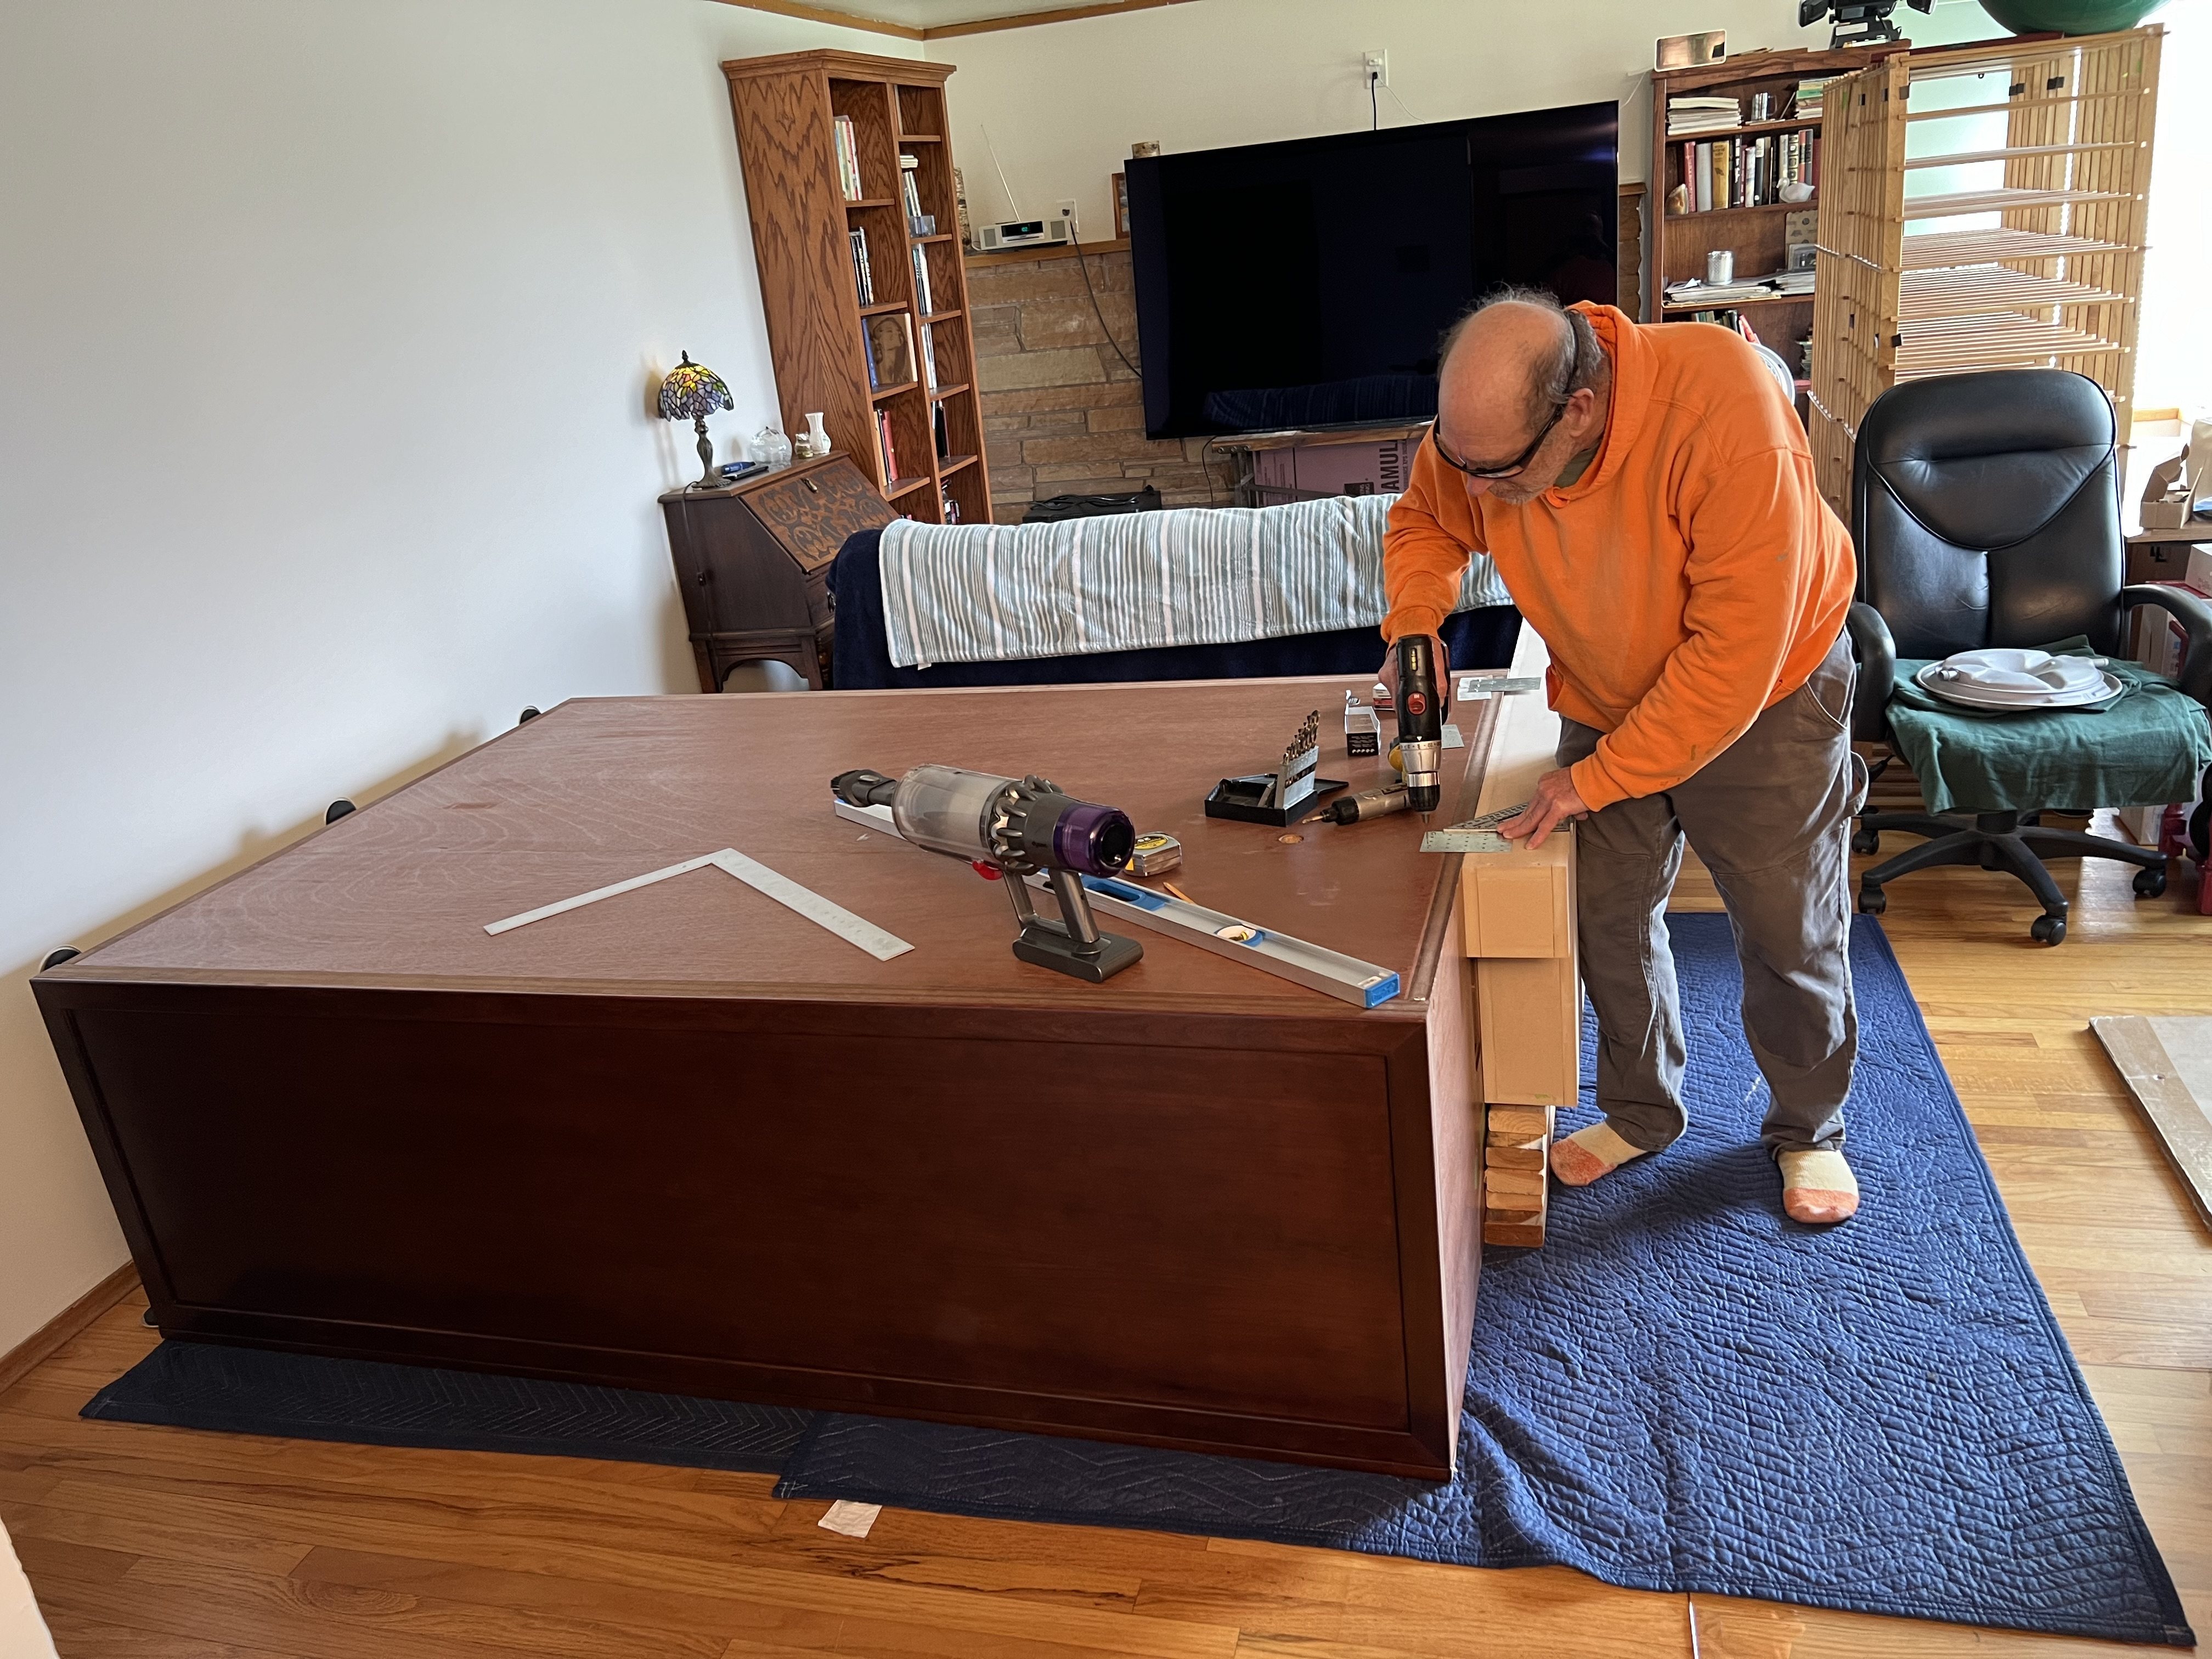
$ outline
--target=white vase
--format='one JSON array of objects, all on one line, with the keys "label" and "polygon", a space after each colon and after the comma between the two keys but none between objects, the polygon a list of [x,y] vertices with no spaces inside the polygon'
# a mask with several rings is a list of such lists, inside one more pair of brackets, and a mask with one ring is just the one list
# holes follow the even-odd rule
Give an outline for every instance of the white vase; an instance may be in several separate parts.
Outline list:
[{"label": "white vase", "polygon": [[805,435],[805,453],[811,458],[824,457],[830,453],[831,444],[823,425],[823,415],[818,411],[804,416],[808,426]]}]

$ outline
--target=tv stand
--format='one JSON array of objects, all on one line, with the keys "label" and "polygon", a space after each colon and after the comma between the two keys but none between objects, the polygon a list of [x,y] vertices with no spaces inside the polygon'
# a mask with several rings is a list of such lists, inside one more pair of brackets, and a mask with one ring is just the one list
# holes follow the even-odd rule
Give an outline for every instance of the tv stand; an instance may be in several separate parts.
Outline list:
[{"label": "tv stand", "polygon": [[1231,434],[1208,440],[1208,447],[1231,453],[1237,464],[1234,503],[1239,506],[1261,506],[1351,494],[1401,493],[1408,480],[1415,451],[1432,422],[1424,419],[1328,425]]}]

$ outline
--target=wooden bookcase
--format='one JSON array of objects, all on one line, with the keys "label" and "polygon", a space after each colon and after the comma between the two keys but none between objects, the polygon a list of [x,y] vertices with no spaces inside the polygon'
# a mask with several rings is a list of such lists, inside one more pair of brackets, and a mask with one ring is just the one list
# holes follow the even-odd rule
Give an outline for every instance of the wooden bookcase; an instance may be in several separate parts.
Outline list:
[{"label": "wooden bookcase", "polygon": [[[1820,118],[1803,119],[1794,113],[1792,97],[1800,80],[1841,76],[1899,51],[1909,42],[1856,48],[1764,51],[1704,65],[1652,73],[1653,130],[1649,199],[1650,252],[1644,316],[1650,321],[1686,321],[1700,309],[1735,310],[1794,369],[1802,394],[1809,377],[1799,347],[1813,332],[1814,300],[1810,295],[1729,301],[1713,307],[1666,303],[1667,285],[1705,275],[1709,252],[1732,251],[1737,281],[1778,272],[1784,266],[1790,216],[1815,212],[1821,191],[1804,204],[1775,204],[1676,212],[1671,191],[1682,179],[1681,146],[1703,142],[1744,143],[1821,131]],[[1738,100],[1748,116],[1753,97],[1768,94],[1780,118],[1741,122],[1727,128],[1668,137],[1668,101],[1674,97],[1725,97]],[[1829,170],[1824,155],[1820,184],[1825,191]]]},{"label": "wooden bookcase", "polygon": [[[835,447],[848,452],[872,478],[878,453],[877,410],[888,412],[900,474],[882,487],[894,512],[926,522],[945,522],[948,498],[964,523],[990,521],[989,490],[963,262],[960,254],[943,83],[955,66],[833,51],[813,51],[725,62],[785,431],[802,432],[805,412],[820,410]],[[915,373],[872,386],[862,330],[875,318],[905,317],[915,343]],[[852,122],[863,194],[848,202],[842,181],[835,122],[840,115]],[[913,234],[900,183],[901,155],[910,155],[923,213],[936,220],[934,234]],[[861,305],[848,234],[866,233],[875,303]],[[926,264],[933,311],[921,308],[911,261],[917,251]],[[938,380],[933,392],[922,378],[923,339],[933,342]],[[934,441],[933,405],[942,403],[948,445],[941,456]]]},{"label": "wooden bookcase", "polygon": [[2129,431],[2162,30],[2156,24],[2102,35],[1991,42],[1893,58],[1832,84],[1824,147],[1841,186],[1821,206],[1811,429],[1816,473],[1824,495],[1847,522],[1855,434],[1868,407],[1896,383],[1916,378],[1996,368],[2051,367],[2076,371],[2100,383],[2112,398],[2123,443]]}]

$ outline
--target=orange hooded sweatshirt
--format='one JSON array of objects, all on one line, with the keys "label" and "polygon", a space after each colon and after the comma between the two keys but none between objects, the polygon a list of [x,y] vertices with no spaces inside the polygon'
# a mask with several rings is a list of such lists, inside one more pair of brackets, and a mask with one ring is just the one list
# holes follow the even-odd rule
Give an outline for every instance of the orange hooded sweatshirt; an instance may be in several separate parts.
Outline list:
[{"label": "orange hooded sweatshirt", "polygon": [[1550,647],[1549,702],[1561,714],[1606,732],[1593,754],[1571,769],[1576,790],[1590,809],[1665,791],[1693,774],[1745,732],[1761,712],[1802,686],[1840,634],[1856,579],[1849,535],[1817,492],[1806,433],[1770,374],[1739,335],[1707,323],[1639,325],[1614,307],[1579,304],[1612,363],[1611,413],[1598,455],[1577,482],[1515,506],[1479,494],[1424,441],[1407,489],[1390,510],[1385,540],[1386,638],[1435,631],[1455,603],[1469,550],[1488,552],[1521,612]]}]

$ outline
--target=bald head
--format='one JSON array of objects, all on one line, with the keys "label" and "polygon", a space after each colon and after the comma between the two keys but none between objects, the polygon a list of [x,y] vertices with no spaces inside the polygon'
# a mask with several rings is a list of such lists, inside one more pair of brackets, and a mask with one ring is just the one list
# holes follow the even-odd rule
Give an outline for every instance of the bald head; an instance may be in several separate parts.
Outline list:
[{"label": "bald head", "polygon": [[1472,468],[1520,465],[1521,472],[1469,486],[1509,501],[1527,499],[1551,485],[1569,459],[1604,430],[1608,367],[1595,332],[1583,317],[1565,311],[1555,298],[1541,290],[1509,289],[1494,294],[1452,326],[1440,344],[1437,439],[1439,450]]},{"label": "bald head", "polygon": [[1504,297],[1484,304],[1462,319],[1444,337],[1439,369],[1440,399],[1517,409],[1531,428],[1547,418],[1571,388],[1577,351],[1577,332],[1565,313],[1547,295],[1541,299]]}]

